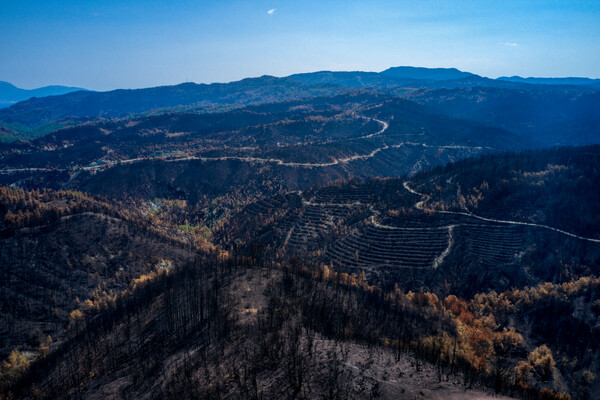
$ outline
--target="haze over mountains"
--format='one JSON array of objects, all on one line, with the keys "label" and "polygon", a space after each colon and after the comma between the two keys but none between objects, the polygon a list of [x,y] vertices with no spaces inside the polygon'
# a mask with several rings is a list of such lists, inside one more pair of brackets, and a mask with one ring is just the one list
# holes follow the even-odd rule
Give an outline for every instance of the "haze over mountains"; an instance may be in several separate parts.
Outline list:
[{"label": "haze over mountains", "polygon": [[549,78],[529,77],[525,78],[518,76],[512,76],[510,77],[500,77],[496,79],[500,80],[536,84],[559,85],[590,85],[596,87],[600,86],[600,79],[580,78],[575,77],[563,78]]},{"label": "haze over mountains", "polygon": [[[575,92],[597,89],[599,80],[580,78],[522,78],[518,77],[490,79],[452,68],[441,68],[393,67],[381,72],[337,72],[325,71],[292,75],[284,78],[266,76],[227,83],[202,84],[186,83],[176,85],[142,89],[101,92],[80,91],[76,88],[50,87],[27,91],[3,84],[5,101],[15,101],[35,97],[0,111],[0,124],[18,133],[34,134],[35,130],[48,133],[46,124],[74,117],[118,117],[172,107],[202,107],[207,105],[224,104],[244,105],[336,94],[346,91],[351,88],[361,88],[381,92],[407,96],[419,89],[467,89],[476,87],[497,88],[527,91],[541,90],[538,84],[568,86],[562,91],[569,91],[572,97],[576,96]],[[556,92],[561,89],[545,89]]]},{"label": "haze over mountains", "polygon": [[18,102],[27,100],[33,97],[41,97],[61,95],[64,94],[85,89],[74,87],[70,87],[55,85],[28,90],[19,88],[7,82],[0,81],[0,108],[8,107]]},{"label": "haze over mountains", "polygon": [[454,69],[396,67],[380,72],[315,72],[279,78],[268,76],[207,85],[190,83],[142,89],[101,92],[80,91],[25,100],[0,111],[0,360],[0,399],[198,398],[203,399],[456,399],[501,396],[531,400],[591,399],[600,389],[600,92],[595,79],[487,78]]}]

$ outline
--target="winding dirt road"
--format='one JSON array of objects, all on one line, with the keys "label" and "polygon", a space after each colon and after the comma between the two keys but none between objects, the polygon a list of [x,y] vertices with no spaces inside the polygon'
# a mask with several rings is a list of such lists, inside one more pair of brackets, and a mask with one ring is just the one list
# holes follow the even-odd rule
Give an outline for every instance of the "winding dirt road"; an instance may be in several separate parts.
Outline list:
[{"label": "winding dirt road", "polygon": [[[167,162],[174,162],[196,160],[213,162],[220,161],[234,160],[251,163],[270,163],[280,166],[300,168],[324,168],[372,158],[380,152],[390,149],[399,148],[405,146],[420,146],[428,148],[453,149],[465,149],[482,150],[482,147],[475,146],[471,147],[467,146],[429,145],[424,143],[408,142],[404,142],[394,145],[384,145],[366,154],[349,156],[347,157],[334,159],[329,162],[314,163],[310,162],[290,162],[275,158],[270,158],[246,156],[230,156],[212,157],[196,156],[174,157],[168,158],[159,156],[143,158],[142,157],[122,160],[106,161],[106,163],[101,165],[91,165],[83,167],[78,167],[70,169],[60,168],[14,168],[0,169],[0,174],[8,174],[20,172],[47,172],[56,171],[61,172],[79,169],[93,172],[120,165],[130,164],[145,161],[161,160]],[[381,129],[374,133],[358,137],[344,139],[348,141],[372,138],[383,134],[389,127],[389,123],[385,121],[374,118],[359,116],[376,122],[381,125]]]},{"label": "winding dirt road", "polygon": [[[506,220],[502,220],[484,217],[476,215],[470,212],[449,211],[441,210],[432,210],[433,212],[440,213],[458,215],[464,216],[487,222],[512,225],[528,226],[541,228],[553,231],[574,238],[595,243],[600,243],[600,239],[589,238],[578,235],[553,227],[541,224],[526,222]],[[413,194],[425,197],[425,199],[415,203],[415,207],[420,210],[423,210],[424,203],[428,200],[429,196],[418,192],[411,188],[406,181],[402,184],[406,190]]]}]

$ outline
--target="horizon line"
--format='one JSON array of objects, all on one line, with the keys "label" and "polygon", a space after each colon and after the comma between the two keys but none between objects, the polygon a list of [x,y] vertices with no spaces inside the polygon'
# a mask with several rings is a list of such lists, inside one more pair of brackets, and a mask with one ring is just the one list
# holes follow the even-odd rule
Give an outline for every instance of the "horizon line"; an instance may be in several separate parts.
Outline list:
[{"label": "horizon line", "polygon": [[108,89],[90,89],[78,84],[48,84],[31,88],[21,87],[9,81],[3,80],[0,81],[7,83],[19,89],[31,91],[56,86],[64,87],[96,92],[108,92],[116,90],[132,90],[145,89],[169,86],[175,86],[183,84],[190,83],[201,85],[226,84],[237,82],[247,79],[256,79],[264,77],[283,78],[288,78],[293,75],[319,73],[321,72],[344,73],[360,72],[365,73],[374,73],[379,74],[391,68],[406,68],[404,67],[419,69],[444,69],[448,70],[453,69],[464,73],[468,73],[476,76],[493,80],[498,80],[501,78],[541,79],[579,79],[600,80],[600,76],[595,78],[584,76],[533,76],[511,75],[506,74],[495,77],[486,76],[454,67],[446,67],[442,66],[434,67],[429,67],[405,65],[391,66],[381,71],[372,71],[356,69],[352,70],[341,70],[327,69],[315,70],[307,72],[296,72],[286,75],[276,75],[266,74],[255,76],[247,76],[237,79],[207,82],[187,80],[170,83],[166,83],[154,85],[134,87],[119,87]]}]

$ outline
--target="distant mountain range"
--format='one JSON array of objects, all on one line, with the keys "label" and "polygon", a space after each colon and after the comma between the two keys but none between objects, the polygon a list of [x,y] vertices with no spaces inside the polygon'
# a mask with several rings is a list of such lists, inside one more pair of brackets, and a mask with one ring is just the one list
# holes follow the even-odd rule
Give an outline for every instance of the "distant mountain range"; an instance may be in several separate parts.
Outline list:
[{"label": "distant mountain range", "polygon": [[[54,85],[33,89],[25,89],[19,88],[8,82],[0,81],[0,112],[18,103],[32,99],[43,98],[50,99],[54,97],[75,92],[86,93],[94,93],[83,88]],[[33,137],[39,136],[57,129],[61,124],[46,123],[44,129],[36,129],[40,126],[31,126],[27,123],[17,122],[16,125],[0,121],[0,142],[9,142],[20,139],[27,139]],[[51,122],[55,120],[50,119],[45,122]],[[36,111],[32,111],[34,115]]]},{"label": "distant mountain range", "polygon": [[510,77],[500,77],[496,79],[499,80],[514,82],[534,84],[557,85],[587,85],[594,86],[600,88],[600,79],[595,79],[576,77],[552,78],[545,78],[531,77],[525,78],[518,76],[514,76]]},{"label": "distant mountain range", "polygon": [[493,79],[452,68],[430,68],[402,66],[390,68],[381,72],[343,71],[321,71],[309,73],[294,74],[288,77],[304,84],[333,84],[350,87],[411,88],[454,88],[477,87],[526,88],[533,88],[528,85],[563,85],[600,87],[600,79],[570,77],[566,78],[524,78],[517,76]]},{"label": "distant mountain range", "polygon": [[395,78],[409,78],[414,79],[437,80],[446,80],[459,79],[474,76],[472,73],[461,71],[455,68],[429,68],[417,67],[402,66],[398,67],[393,67],[381,72],[381,74]]},{"label": "distant mountain range", "polygon": [[[5,141],[35,137],[39,136],[83,118],[112,118],[150,112],[183,111],[200,111],[217,106],[238,106],[336,95],[358,90],[400,96],[418,102],[426,101],[431,104],[439,101],[431,101],[432,91],[441,90],[455,91],[462,97],[472,95],[469,91],[477,89],[487,97],[488,89],[495,89],[494,97],[506,97],[501,91],[511,90],[505,93],[509,98],[516,94],[525,99],[549,95],[553,98],[558,96],[562,99],[576,99],[582,94],[588,95],[600,90],[600,80],[584,78],[523,78],[514,76],[491,79],[453,68],[423,68],[400,66],[377,72],[348,71],[344,72],[324,71],[296,74],[281,78],[270,76],[265,76],[226,83],[200,84],[190,83],[141,89],[122,89],[103,92],[84,91],[78,88],[52,86],[28,91],[0,81],[0,103],[9,104],[20,100],[24,100],[0,111],[0,129]],[[501,110],[492,110],[490,115],[503,119]],[[444,101],[454,97],[447,97],[451,92],[439,92]],[[478,121],[487,123],[487,117],[476,116]]]},{"label": "distant mountain range", "polygon": [[43,97],[61,95],[76,91],[87,90],[80,88],[55,85],[47,86],[30,90],[19,88],[8,82],[0,81],[0,108],[8,107],[18,102],[27,100],[33,97]]}]

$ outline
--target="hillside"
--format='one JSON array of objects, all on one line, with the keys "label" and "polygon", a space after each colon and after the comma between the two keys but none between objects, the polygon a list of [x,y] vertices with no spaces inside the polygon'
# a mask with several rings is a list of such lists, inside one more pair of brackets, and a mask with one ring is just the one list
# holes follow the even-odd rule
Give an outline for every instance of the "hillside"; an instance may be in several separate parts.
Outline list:
[{"label": "hillside", "polygon": [[389,287],[397,285],[406,290],[429,290],[443,295],[454,294],[469,297],[482,290],[505,290],[548,282],[559,282],[598,273],[600,251],[600,236],[597,205],[600,194],[594,184],[599,178],[595,166],[600,155],[598,146],[482,157],[437,168],[408,178],[341,182],[284,197],[278,196],[249,205],[227,223],[217,237],[227,246],[249,245],[255,250],[262,247],[266,257],[277,259],[296,257],[350,273],[365,273],[368,280]]},{"label": "hillside", "polygon": [[56,343],[60,341],[72,318],[74,310],[103,302],[129,287],[135,280],[165,268],[169,269],[193,259],[194,251],[186,242],[166,229],[150,225],[142,219],[134,219],[118,205],[112,205],[75,192],[30,192],[0,187],[0,316],[0,354],[3,359],[14,349],[33,351],[50,335]]},{"label": "hillside", "polygon": [[389,96],[358,93],[354,94],[253,106],[227,111],[203,114],[173,113],[91,123],[60,130],[30,142],[3,146],[0,161],[0,183],[27,188],[75,189],[118,198],[130,196],[147,200],[162,198],[210,202],[221,196],[234,197],[238,201],[274,194],[282,190],[302,190],[314,185],[351,177],[397,176],[473,155],[523,147],[525,143],[508,132],[467,121],[440,116],[417,104]]},{"label": "hillside", "polygon": [[[383,293],[355,277],[324,270],[320,273],[307,273],[300,264],[282,269],[254,268],[249,270],[235,262],[235,257],[220,261],[208,256],[142,283],[131,292],[103,303],[99,309],[85,309],[82,319],[72,324],[63,345],[50,344],[51,354],[40,356],[18,383],[12,387],[18,398],[34,394],[39,397],[88,398],[122,397],[149,398],[165,397],[280,398],[317,398],[333,394],[334,398],[431,399],[493,398],[498,395],[485,394],[483,385],[526,399],[538,398],[561,399],[565,397],[548,388],[553,386],[566,390],[562,374],[589,365],[589,361],[537,367],[537,354],[546,351],[544,346],[536,346],[540,333],[521,334],[523,327],[506,329],[507,319],[519,313],[526,295],[536,298],[527,318],[535,318],[553,310],[555,318],[547,327],[582,321],[565,306],[577,296],[588,296],[584,308],[595,302],[598,280],[576,282],[568,286],[550,285],[528,289],[524,292],[506,292],[497,297],[482,295],[470,303],[452,296],[441,299],[430,293]],[[529,376],[519,376],[520,385],[514,385],[512,368],[536,364]],[[594,337],[585,336],[587,348],[594,349]],[[577,389],[584,395],[588,385]],[[543,389],[527,386],[542,383]],[[558,304],[554,296],[562,296]],[[549,380],[545,374],[556,376]]]},{"label": "hillside", "polygon": [[598,144],[600,136],[600,92],[586,87],[553,86],[537,85],[530,90],[509,90],[483,87],[477,88],[426,90],[412,93],[408,98],[421,104],[426,105],[443,114],[456,118],[463,118],[507,130],[519,137],[535,143],[540,147],[549,147],[559,145],[575,145]]},{"label": "hillside", "polygon": [[[566,399],[562,392],[584,399],[597,388],[598,318],[600,239],[597,220],[597,165],[600,150],[597,146],[481,156],[399,178],[340,181],[295,192],[285,191],[252,203],[255,191],[237,191],[238,199],[249,203],[231,216],[223,215],[209,236],[218,250],[192,236],[200,202],[204,223],[227,201],[179,200],[99,200],[74,192],[30,192],[4,188],[2,256],[7,258],[3,291],[13,330],[2,334],[8,357],[0,372],[0,383],[18,397],[113,398],[209,397],[234,398],[318,398],[329,395],[341,398],[486,398],[485,390],[526,399]],[[243,182],[222,178],[217,180],[236,188]],[[388,109],[384,104],[373,111],[382,118]],[[577,208],[580,219],[560,214]],[[9,274],[13,264],[26,274]]]},{"label": "hillside", "polygon": [[258,78],[249,78],[237,82],[225,83],[205,84],[185,83],[173,86],[166,86],[143,89],[127,90],[123,89],[105,92],[78,92],[57,96],[31,99],[14,105],[6,109],[0,110],[0,123],[9,127],[24,127],[34,128],[42,125],[75,117],[120,117],[135,113],[141,113],[164,108],[180,106],[193,106],[200,107],[217,104],[242,104],[261,103],[311,97],[340,92],[340,89],[330,85],[301,85],[288,79],[265,76]]},{"label": "hillside", "polygon": [[[322,283],[311,283],[311,278],[287,276],[267,270],[229,272],[206,259],[200,264],[192,265],[141,287],[128,298],[118,300],[82,326],[72,327],[68,342],[34,365],[31,372],[41,398],[50,398],[59,394],[64,398],[99,398],[127,396],[138,398],[178,397],[189,398],[254,398],[267,397],[286,398],[331,396],[350,399],[373,398],[391,399],[436,398],[443,396],[450,398],[493,398],[479,390],[465,390],[458,378],[438,379],[446,374],[429,363],[416,360],[408,353],[395,351],[357,340],[377,337],[364,332],[344,333],[344,324],[352,324],[356,317],[342,302],[332,300],[328,286]],[[395,313],[380,299],[369,299],[369,293],[337,285],[347,302],[365,300],[385,314]],[[412,323],[426,322],[415,308],[401,314]],[[325,305],[322,316],[310,310],[314,303]],[[328,323],[323,317],[335,315],[342,318],[335,324]],[[80,333],[84,331],[97,339],[96,343],[85,340]],[[423,332],[437,329],[434,324],[426,323]],[[383,319],[376,317],[365,323],[369,325]],[[296,314],[288,314],[293,307]],[[79,354],[87,354],[83,361]]]}]

